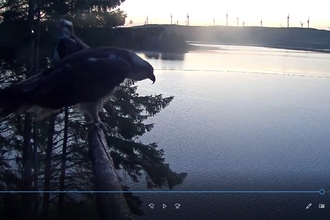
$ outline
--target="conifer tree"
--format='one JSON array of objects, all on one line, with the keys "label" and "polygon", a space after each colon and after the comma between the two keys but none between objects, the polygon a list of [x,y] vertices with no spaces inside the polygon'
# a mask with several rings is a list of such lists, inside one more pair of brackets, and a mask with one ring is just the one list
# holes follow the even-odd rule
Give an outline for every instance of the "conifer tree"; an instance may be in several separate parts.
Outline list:
[{"label": "conifer tree", "polygon": [[[54,47],[52,39],[52,26],[55,20],[61,17],[70,18],[82,31],[89,28],[93,28],[93,35],[80,36],[87,44],[95,46],[108,46],[109,40],[102,33],[104,28],[119,26],[125,23],[126,13],[114,8],[124,2],[119,0],[107,1],[74,1],[46,1],[34,2],[13,0],[0,2],[0,76],[1,86],[6,86],[10,83],[21,80],[29,76],[38,62],[39,70],[43,70],[51,66],[51,58]],[[102,116],[112,129],[107,135],[107,140],[116,168],[127,175],[133,182],[146,181],[146,188],[162,188],[166,187],[170,189],[182,183],[187,174],[174,172],[165,161],[164,150],[159,148],[156,143],[147,144],[139,142],[137,138],[152,130],[153,124],[146,123],[147,119],[156,115],[171,103],[174,97],[164,97],[160,94],[156,95],[141,96],[137,92],[137,86],[130,81],[126,81],[118,89],[111,100],[105,106],[105,111]],[[66,160],[66,170],[64,180],[65,190],[93,190],[90,161],[87,150],[86,131],[81,115],[69,107],[69,115],[67,119],[63,112],[56,117],[53,124],[47,120],[37,124],[29,140],[30,148],[35,145],[37,149],[37,158],[31,157],[28,162],[38,166],[30,171],[36,172],[38,178],[31,182],[34,189],[44,190],[45,177],[49,179],[47,187],[51,190],[59,190],[61,183],[61,164],[63,160],[63,145],[66,144],[66,151],[64,156]],[[0,190],[23,190],[22,178],[26,163],[23,163],[24,137],[24,132],[27,118],[23,115],[8,119],[1,119],[0,130]],[[64,209],[66,219],[96,219],[97,213],[92,194],[67,194],[63,197]],[[27,216],[20,216],[24,207],[20,206],[22,198],[19,194],[1,194],[0,199],[0,219],[19,219]],[[51,194],[47,201],[40,193],[29,206],[39,211],[33,215],[41,217],[41,211],[45,206],[50,208],[46,210],[49,219],[58,219],[59,194]],[[143,214],[141,207],[142,202],[138,196],[131,194],[124,194],[133,213],[139,215]],[[31,34],[30,23],[26,8],[30,6],[36,14],[40,9],[41,21],[39,27],[34,16],[33,22],[36,32]],[[40,58],[31,65],[31,39],[39,42],[39,48],[34,44],[34,57],[38,53]],[[50,131],[53,130],[52,141],[47,143]],[[124,186],[124,190],[129,190],[129,186]]]}]

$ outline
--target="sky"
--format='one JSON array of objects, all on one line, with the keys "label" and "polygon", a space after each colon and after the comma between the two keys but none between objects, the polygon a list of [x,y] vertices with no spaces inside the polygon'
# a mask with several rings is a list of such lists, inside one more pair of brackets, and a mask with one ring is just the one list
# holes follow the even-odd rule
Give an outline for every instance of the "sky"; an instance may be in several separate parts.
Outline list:
[{"label": "sky", "polygon": [[172,13],[173,19],[173,23],[177,21],[184,26],[187,14],[189,14],[190,25],[213,25],[213,17],[216,25],[226,25],[226,13],[228,10],[228,22],[230,26],[237,26],[237,16],[239,19],[239,24],[241,27],[244,19],[245,26],[260,26],[260,21],[262,18],[263,26],[278,27],[282,26],[285,27],[287,23],[287,16],[290,15],[290,26],[300,27],[302,22],[306,28],[308,17],[310,17],[310,27],[316,28],[327,29],[330,27],[330,0],[314,0],[310,1],[304,0],[228,0],[204,0],[200,1],[194,0],[127,0],[119,7],[128,13],[127,21],[132,20],[134,25],[143,25],[148,15],[149,24],[170,24],[170,14]]}]

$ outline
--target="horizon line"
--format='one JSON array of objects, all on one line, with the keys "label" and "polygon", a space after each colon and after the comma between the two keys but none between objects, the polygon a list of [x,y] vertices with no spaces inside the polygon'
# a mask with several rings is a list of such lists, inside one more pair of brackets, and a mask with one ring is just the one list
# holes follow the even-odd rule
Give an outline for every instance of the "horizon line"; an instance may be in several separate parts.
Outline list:
[{"label": "horizon line", "polygon": [[178,26],[197,27],[217,27],[244,28],[252,27],[267,28],[279,28],[288,29],[292,28],[311,29],[327,30],[330,31],[330,27],[329,26],[325,27],[321,26],[310,27],[292,26],[286,27],[288,26],[269,26],[251,25],[244,25],[246,26],[238,25],[240,26],[232,25],[218,24],[212,25],[192,24],[188,25],[184,24],[180,24],[172,23],[173,24],[167,23],[150,23],[146,24],[142,23],[134,23],[129,25],[125,24],[121,27],[128,27],[126,28],[132,27],[136,27],[152,25],[163,25],[170,26],[170,25],[174,26]]}]

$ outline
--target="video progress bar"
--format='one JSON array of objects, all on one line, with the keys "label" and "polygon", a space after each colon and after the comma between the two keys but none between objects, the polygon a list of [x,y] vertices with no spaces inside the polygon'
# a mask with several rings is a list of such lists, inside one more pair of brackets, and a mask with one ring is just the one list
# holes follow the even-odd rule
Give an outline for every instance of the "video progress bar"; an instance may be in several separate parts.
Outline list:
[{"label": "video progress bar", "polygon": [[124,193],[147,194],[159,194],[163,193],[172,194],[318,194],[323,195],[327,192],[323,189],[321,189],[317,191],[284,191],[268,190],[270,191],[264,190],[251,190],[253,191],[247,190],[212,190],[214,191],[206,190],[199,191],[189,190],[156,190],[150,191],[146,190],[120,191],[40,191],[0,191],[0,194],[7,194],[14,193],[18,194],[35,193],[50,193],[59,194],[63,193],[90,194],[97,194],[102,193],[100,194],[112,193],[110,194],[119,193]]}]

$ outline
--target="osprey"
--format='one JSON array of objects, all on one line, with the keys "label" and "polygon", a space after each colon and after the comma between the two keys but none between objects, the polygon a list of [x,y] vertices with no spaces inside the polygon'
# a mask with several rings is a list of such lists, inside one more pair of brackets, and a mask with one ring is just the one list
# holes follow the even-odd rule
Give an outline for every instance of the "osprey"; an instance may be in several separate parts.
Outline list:
[{"label": "osprey", "polygon": [[109,99],[116,87],[120,85],[126,78],[136,81],[140,81],[145,79],[149,79],[154,83],[156,79],[152,65],[140,57],[132,51],[116,47],[101,47],[99,48],[82,50],[66,57],[59,61],[54,66],[39,74],[5,88],[0,89],[0,116],[4,117],[9,115],[18,114],[30,111],[37,121],[41,120],[50,115],[59,112],[63,107],[70,106],[74,106],[83,114],[87,116],[87,123],[94,123],[103,129],[106,129],[106,125],[102,123],[97,113],[103,110],[103,103]]},{"label": "osprey", "polygon": [[57,44],[54,53],[53,57],[54,61],[58,61],[66,56],[83,49],[87,49],[90,47],[87,45],[80,39],[74,34],[74,30],[72,22],[69,21],[61,18],[57,25],[55,33],[55,37],[57,41]]}]

